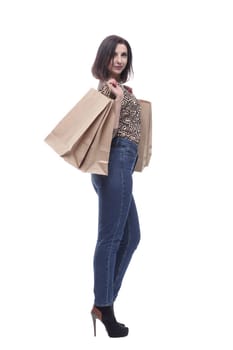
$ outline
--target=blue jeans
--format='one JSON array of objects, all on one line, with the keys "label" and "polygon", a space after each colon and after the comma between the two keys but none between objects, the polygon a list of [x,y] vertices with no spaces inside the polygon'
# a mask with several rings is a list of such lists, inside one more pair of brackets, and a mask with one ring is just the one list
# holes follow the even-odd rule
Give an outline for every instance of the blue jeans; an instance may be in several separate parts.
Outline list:
[{"label": "blue jeans", "polygon": [[99,203],[98,234],[94,257],[94,287],[95,305],[100,306],[107,306],[112,304],[116,298],[122,283],[123,278],[133,254],[140,240],[140,230],[138,216],[136,207],[132,192],[132,176],[137,158],[137,144],[119,136],[113,139],[110,152],[108,176],[93,174],[91,176],[94,188],[98,195]]}]

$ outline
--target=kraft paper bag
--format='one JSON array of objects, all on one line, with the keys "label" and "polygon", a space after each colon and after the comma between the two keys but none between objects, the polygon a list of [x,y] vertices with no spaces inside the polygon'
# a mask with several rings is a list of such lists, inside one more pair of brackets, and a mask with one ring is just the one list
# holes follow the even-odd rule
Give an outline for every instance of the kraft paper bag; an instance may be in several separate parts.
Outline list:
[{"label": "kraft paper bag", "polygon": [[141,134],[140,141],[138,147],[138,159],[135,166],[135,171],[141,172],[146,166],[148,166],[151,158],[152,152],[152,107],[151,102],[144,100],[139,100],[139,102],[141,106]]},{"label": "kraft paper bag", "polygon": [[112,139],[113,132],[113,128],[115,123],[114,120],[114,116],[112,110],[110,110],[109,114],[103,119],[91,144],[84,160],[80,166],[80,170],[91,173],[106,175],[108,175],[108,167],[110,151]]},{"label": "kraft paper bag", "polygon": [[66,161],[77,168],[85,172],[107,175],[109,155],[114,124],[114,118],[112,108],[113,100],[105,96],[95,89],[90,89],[82,98],[67,114],[57,125],[44,140],[49,145],[53,148],[54,151]]}]

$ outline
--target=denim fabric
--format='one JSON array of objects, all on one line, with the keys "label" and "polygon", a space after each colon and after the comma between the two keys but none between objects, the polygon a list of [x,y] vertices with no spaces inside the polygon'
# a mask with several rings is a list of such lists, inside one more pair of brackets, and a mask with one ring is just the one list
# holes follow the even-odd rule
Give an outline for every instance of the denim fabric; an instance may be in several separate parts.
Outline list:
[{"label": "denim fabric", "polygon": [[137,158],[137,144],[127,139],[120,137],[115,137],[112,142],[109,163],[109,171],[108,176],[93,174],[91,175],[94,188],[98,195],[99,202],[98,237],[94,257],[94,285],[95,305],[102,306],[111,305],[117,297],[123,278],[133,254],[140,240],[140,230],[138,216],[136,207],[132,192],[132,176]]}]

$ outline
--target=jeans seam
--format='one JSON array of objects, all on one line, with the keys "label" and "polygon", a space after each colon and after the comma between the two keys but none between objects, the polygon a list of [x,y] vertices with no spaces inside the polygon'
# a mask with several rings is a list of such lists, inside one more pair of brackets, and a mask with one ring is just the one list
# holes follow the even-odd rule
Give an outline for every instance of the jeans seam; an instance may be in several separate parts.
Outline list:
[{"label": "jeans seam", "polygon": [[[125,198],[125,189],[124,170],[122,166],[121,169],[121,189],[122,187],[121,196],[121,200],[120,213],[119,218],[117,223],[115,232],[114,233],[111,241],[111,245],[109,250],[107,268],[108,268],[107,275],[107,279],[106,296],[106,302],[108,306],[108,300],[110,305],[111,304],[112,304],[114,296],[114,279],[112,282],[112,295],[110,296],[109,286],[110,278],[110,266],[111,256],[113,248],[113,242],[116,236],[116,234],[119,230],[120,226],[120,223],[122,219],[123,213],[123,209]],[[111,275],[114,276],[114,274]]]}]

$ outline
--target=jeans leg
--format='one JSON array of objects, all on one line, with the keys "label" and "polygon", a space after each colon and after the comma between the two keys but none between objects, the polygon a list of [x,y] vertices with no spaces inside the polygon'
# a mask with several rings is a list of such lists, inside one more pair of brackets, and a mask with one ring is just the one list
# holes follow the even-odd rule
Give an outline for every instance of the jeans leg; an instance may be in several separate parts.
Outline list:
[{"label": "jeans leg", "polygon": [[113,303],[114,295],[114,276],[118,249],[121,243],[131,204],[132,198],[132,177],[129,171],[125,171],[125,169],[120,167],[114,169],[114,175],[101,177],[98,175],[93,176],[99,199],[99,218],[98,237],[94,257],[94,283],[95,305],[102,306],[110,305]]},{"label": "jeans leg", "polygon": [[137,157],[137,145],[127,139],[117,138],[112,141],[109,161],[108,176],[92,174],[92,182],[98,196],[99,202],[98,237],[94,257],[94,287],[95,305],[100,306],[105,306],[112,305],[121,285],[123,277],[127,268],[133,253],[139,241],[140,232],[136,207],[132,194],[132,176]]},{"label": "jeans leg", "polygon": [[117,296],[121,286],[124,275],[127,269],[133,254],[137,247],[140,240],[140,229],[137,211],[135,203],[133,196],[132,197],[131,204],[126,223],[124,230],[124,234],[122,239],[117,253],[115,269],[114,282],[114,301]]}]

